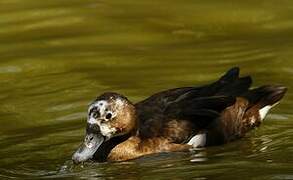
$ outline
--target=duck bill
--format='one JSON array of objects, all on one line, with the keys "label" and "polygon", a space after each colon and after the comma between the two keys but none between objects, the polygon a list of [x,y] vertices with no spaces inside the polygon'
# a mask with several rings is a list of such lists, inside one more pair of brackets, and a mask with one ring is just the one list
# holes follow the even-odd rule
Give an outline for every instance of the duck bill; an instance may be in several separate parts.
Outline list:
[{"label": "duck bill", "polygon": [[72,158],[73,162],[77,164],[88,160],[91,159],[100,146],[104,141],[105,140],[104,135],[103,137],[101,133],[93,133],[91,132],[86,134],[84,141],[73,155]]}]

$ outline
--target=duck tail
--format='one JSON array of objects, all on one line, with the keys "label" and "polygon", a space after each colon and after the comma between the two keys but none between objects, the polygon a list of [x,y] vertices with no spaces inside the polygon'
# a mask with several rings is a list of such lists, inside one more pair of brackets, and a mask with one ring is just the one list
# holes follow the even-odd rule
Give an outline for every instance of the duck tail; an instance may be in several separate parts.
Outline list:
[{"label": "duck tail", "polygon": [[258,88],[253,89],[248,91],[244,96],[249,102],[250,109],[258,109],[259,115],[260,115],[260,119],[263,120],[271,108],[278,104],[279,102],[284,96],[287,90],[287,88],[283,86],[279,85],[277,86],[269,85],[265,85],[267,86],[262,86]]},{"label": "duck tail", "polygon": [[230,69],[218,80],[223,83],[224,82],[232,82],[238,79],[239,77],[240,68],[238,67],[234,67]]},{"label": "duck tail", "polygon": [[249,89],[252,83],[252,78],[249,76],[239,77],[239,73],[240,71],[239,67],[234,67],[229,70],[215,83],[219,88],[217,93],[215,94],[220,95],[232,96],[236,97],[241,95],[247,92]]}]

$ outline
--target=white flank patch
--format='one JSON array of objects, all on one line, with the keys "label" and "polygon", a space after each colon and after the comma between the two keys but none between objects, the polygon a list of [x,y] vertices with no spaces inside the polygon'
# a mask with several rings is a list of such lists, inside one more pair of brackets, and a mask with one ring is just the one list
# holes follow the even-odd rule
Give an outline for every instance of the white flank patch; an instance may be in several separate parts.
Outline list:
[{"label": "white flank patch", "polygon": [[189,142],[186,144],[191,145],[194,147],[201,147],[205,146],[206,142],[206,133],[200,133],[202,134],[198,134],[191,138]]},{"label": "white flank patch", "polygon": [[263,121],[263,120],[266,116],[269,111],[272,107],[271,105],[268,105],[264,107],[259,110],[259,113],[261,121]]}]

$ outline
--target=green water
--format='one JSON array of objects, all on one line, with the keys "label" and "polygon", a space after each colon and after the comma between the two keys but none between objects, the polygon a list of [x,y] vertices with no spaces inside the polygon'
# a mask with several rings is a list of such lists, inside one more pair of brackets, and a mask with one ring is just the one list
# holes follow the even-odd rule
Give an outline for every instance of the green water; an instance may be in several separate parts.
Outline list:
[{"label": "green water", "polygon": [[[62,0],[39,1],[35,0],[0,0],[0,159],[0,179],[12,178],[31,179],[46,178],[107,179],[263,179],[293,179],[293,95],[291,90],[293,86],[293,0],[250,0],[246,1],[236,0],[218,1],[214,0],[204,1],[163,1],[153,2],[144,0],[138,1]],[[213,81],[229,68],[236,65],[241,67],[243,75],[251,74],[254,78],[254,86],[265,84],[283,84],[290,88],[285,98],[270,114],[262,126],[248,134],[245,138],[229,144],[188,153],[169,153],[154,155],[122,163],[107,163],[99,164],[87,163],[83,166],[73,166],[70,160],[72,154],[79,144],[84,134],[87,105],[99,94],[106,91],[114,91],[124,94],[131,100],[136,102],[158,91],[169,88],[202,84]]]}]

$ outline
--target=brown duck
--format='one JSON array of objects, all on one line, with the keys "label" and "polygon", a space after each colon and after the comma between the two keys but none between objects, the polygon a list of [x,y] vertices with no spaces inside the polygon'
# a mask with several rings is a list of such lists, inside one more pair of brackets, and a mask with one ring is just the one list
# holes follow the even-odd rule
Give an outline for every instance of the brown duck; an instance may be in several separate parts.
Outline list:
[{"label": "brown duck", "polygon": [[208,85],[197,87],[187,87],[171,89],[157,93],[142,101],[134,104],[128,100],[125,96],[115,93],[105,93],[100,96],[89,106],[86,133],[84,141],[77,151],[73,154],[72,158],[75,163],[83,162],[90,159],[98,161],[122,161],[136,158],[144,155],[161,152],[184,151],[192,148],[218,145],[232,141],[242,137],[250,130],[260,125],[271,107],[277,104],[282,98],[286,91],[286,87],[268,85],[259,87],[254,89],[250,89],[252,81],[250,76],[243,77],[239,77],[239,68],[236,67],[231,69],[217,81]]}]

